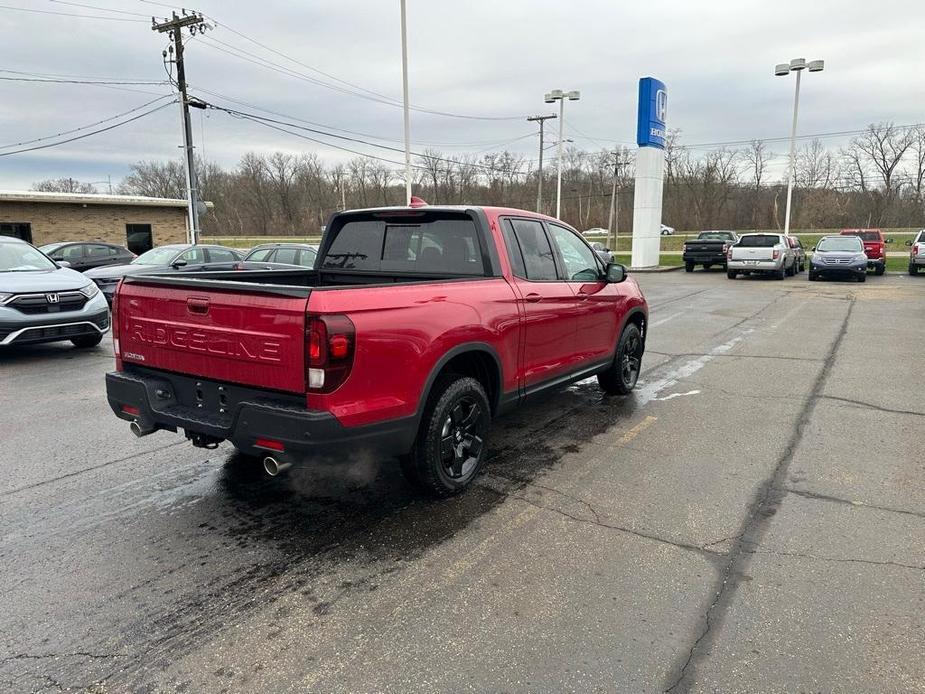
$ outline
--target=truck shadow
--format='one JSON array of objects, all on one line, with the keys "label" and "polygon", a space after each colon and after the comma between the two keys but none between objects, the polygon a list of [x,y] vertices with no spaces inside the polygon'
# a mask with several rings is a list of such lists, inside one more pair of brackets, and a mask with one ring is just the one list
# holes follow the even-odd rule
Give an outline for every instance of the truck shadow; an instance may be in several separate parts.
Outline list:
[{"label": "truck shadow", "polygon": [[[450,539],[553,467],[562,464],[564,454],[580,452],[584,442],[633,416],[637,408],[633,396],[621,398],[603,396],[595,382],[582,382],[535,405],[528,405],[495,423],[486,469],[495,478],[505,478],[505,493],[477,483],[460,496],[440,501],[422,498],[401,476],[397,462],[359,454],[341,465],[292,470],[287,478],[267,478],[259,462],[237,455],[227,456],[209,499],[173,509],[163,527],[149,528],[153,537],[183,526],[191,533],[189,552],[206,556],[182,592],[173,595],[170,606],[159,605],[124,630],[127,652],[145,653],[145,642],[156,638],[164,664],[213,636],[225,625],[239,623],[251,611],[268,609],[280,596],[302,600],[319,621],[338,609],[338,602],[359,592],[374,591],[387,575],[405,570],[416,559]],[[127,684],[138,684],[153,664],[142,659],[122,672]],[[182,553],[183,538],[172,540],[172,551]],[[217,567],[210,566],[208,555],[213,555]]]}]

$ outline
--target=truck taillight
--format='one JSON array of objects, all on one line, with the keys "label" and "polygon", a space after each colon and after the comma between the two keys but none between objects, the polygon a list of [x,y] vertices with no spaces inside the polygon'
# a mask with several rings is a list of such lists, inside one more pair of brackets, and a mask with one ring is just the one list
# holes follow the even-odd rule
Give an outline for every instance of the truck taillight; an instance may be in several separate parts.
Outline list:
[{"label": "truck taillight", "polygon": [[778,249],[774,249],[772,254],[772,258],[775,260],[779,258],[780,256],[780,250]]},{"label": "truck taillight", "polygon": [[118,288],[113,297],[110,320],[114,354],[115,360],[115,367],[117,371],[123,371],[123,366],[121,357],[120,340],[120,330],[119,332],[120,323],[118,314],[119,306],[119,294]]},{"label": "truck taillight", "polygon": [[919,253],[919,245],[920,244],[916,243],[912,246],[912,254],[916,257]]},{"label": "truck taillight", "polygon": [[725,255],[728,251],[728,244],[726,244],[724,243],[722,247],[722,251]]},{"label": "truck taillight", "polygon": [[729,245],[727,255],[727,259],[732,260],[733,256],[733,247]]},{"label": "truck taillight", "polygon": [[346,380],[352,367],[355,350],[355,327],[350,319],[343,315],[327,315],[323,316],[308,316],[306,342],[306,386],[310,392],[328,393],[334,391]]}]

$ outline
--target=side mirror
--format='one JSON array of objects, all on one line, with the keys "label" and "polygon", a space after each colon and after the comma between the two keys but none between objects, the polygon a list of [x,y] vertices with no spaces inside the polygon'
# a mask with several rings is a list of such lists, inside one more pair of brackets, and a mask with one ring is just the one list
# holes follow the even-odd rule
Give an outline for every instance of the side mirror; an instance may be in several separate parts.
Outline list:
[{"label": "side mirror", "polygon": [[906,246],[911,246],[913,245],[913,241],[909,240],[908,239],[905,243]]},{"label": "side mirror", "polygon": [[64,260],[56,260],[57,265],[64,268],[70,268],[72,264],[68,261]]},{"label": "side mirror", "polygon": [[178,269],[187,265],[188,264],[187,260],[181,258],[174,261],[171,265],[172,268]]},{"label": "side mirror", "polygon": [[894,239],[892,238],[886,238],[884,242],[888,244],[890,244],[894,243]]},{"label": "side mirror", "polygon": [[816,250],[816,246],[813,246],[811,250],[813,252],[817,251]]},{"label": "side mirror", "polygon": [[624,281],[627,277],[626,268],[621,264],[612,262],[607,265],[606,272],[606,279],[608,283],[619,283]]}]

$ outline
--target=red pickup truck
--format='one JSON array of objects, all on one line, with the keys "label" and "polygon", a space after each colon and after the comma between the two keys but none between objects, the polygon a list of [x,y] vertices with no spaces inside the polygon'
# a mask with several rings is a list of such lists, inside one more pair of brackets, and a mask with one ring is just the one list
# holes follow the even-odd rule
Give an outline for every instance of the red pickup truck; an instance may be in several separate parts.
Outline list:
[{"label": "red pickup truck", "polygon": [[842,235],[855,235],[860,237],[864,246],[865,253],[868,258],[868,269],[873,268],[876,275],[884,275],[886,264],[886,243],[892,243],[892,239],[884,239],[881,229],[844,229],[839,233]]},{"label": "red pickup truck", "polygon": [[343,459],[363,449],[400,458],[405,474],[427,492],[441,497],[460,491],[476,476],[484,457],[491,418],[548,389],[596,375],[605,392],[625,395],[635,386],[644,350],[648,308],[643,293],[621,265],[603,263],[578,232],[554,219],[521,210],[489,207],[422,206],[339,212],[330,219],[313,269],[214,272],[187,276],[126,276],[114,296],[113,327],[116,370],[106,375],[108,401],[116,416],[129,421],[135,435],[182,428],[195,446],[214,447],[226,439],[246,455],[260,456],[269,475],[318,457]]}]

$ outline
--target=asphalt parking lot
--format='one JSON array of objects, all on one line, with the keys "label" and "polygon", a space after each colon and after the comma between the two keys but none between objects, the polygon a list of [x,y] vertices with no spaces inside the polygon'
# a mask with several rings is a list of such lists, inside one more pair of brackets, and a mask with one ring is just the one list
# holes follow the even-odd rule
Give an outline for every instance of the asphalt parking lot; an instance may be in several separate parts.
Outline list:
[{"label": "asphalt parking lot", "polygon": [[916,434],[925,414],[916,380],[925,333],[925,280],[892,274],[855,283],[726,279],[724,272],[639,275],[652,309],[644,375],[636,393],[624,398],[605,398],[593,382],[582,383],[498,422],[486,471],[467,494],[441,503],[415,497],[391,462],[366,458],[270,481],[222,446],[212,452],[191,448],[181,436],[163,432],[136,440],[105,404],[102,374],[112,366],[110,340],[87,352],[56,344],[0,353],[0,690],[12,692],[437,691],[766,692],[925,691],[925,465]]}]

